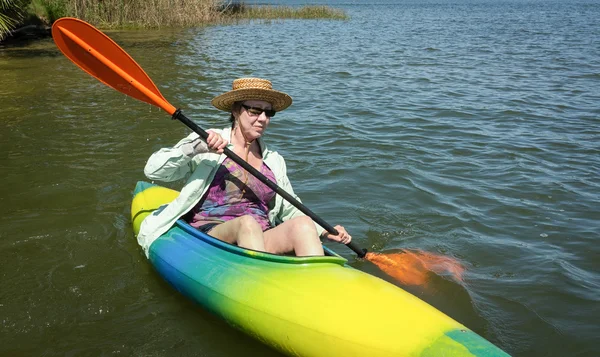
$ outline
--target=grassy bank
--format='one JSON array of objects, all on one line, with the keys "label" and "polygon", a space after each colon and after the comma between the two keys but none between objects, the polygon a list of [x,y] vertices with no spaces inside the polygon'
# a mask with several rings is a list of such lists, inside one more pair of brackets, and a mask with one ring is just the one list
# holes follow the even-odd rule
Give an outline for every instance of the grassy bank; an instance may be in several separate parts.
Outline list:
[{"label": "grassy bank", "polygon": [[103,28],[130,28],[187,27],[202,24],[213,23],[219,20],[220,15],[219,11],[220,1],[213,0],[81,0],[32,0],[33,10],[39,17],[46,17],[50,23],[60,17],[68,16],[81,19]]},{"label": "grassy bank", "polygon": [[266,20],[285,19],[321,19],[348,20],[347,14],[342,10],[324,6],[316,6],[318,5],[300,7],[278,6],[265,5],[261,6],[248,6],[242,3],[240,4],[233,4],[227,5],[226,11],[223,12],[224,20],[262,19]]},{"label": "grassy bank", "polygon": [[253,6],[242,3],[223,0],[64,0],[0,0],[0,39],[19,24],[29,24],[33,23],[50,25],[53,21],[61,17],[67,16],[79,18],[101,28],[150,28],[173,27],[190,27],[215,24],[221,24],[256,19],[263,20],[286,19],[327,19],[344,20],[349,18],[344,11],[324,6],[304,6],[300,7],[280,6]]}]

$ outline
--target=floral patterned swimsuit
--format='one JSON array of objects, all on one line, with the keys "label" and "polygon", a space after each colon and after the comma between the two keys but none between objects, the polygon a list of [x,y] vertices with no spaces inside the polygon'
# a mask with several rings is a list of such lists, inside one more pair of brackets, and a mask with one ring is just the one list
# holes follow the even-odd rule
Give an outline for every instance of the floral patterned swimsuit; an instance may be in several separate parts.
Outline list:
[{"label": "floral patterned swimsuit", "polygon": [[[226,158],[217,171],[207,191],[204,196],[192,211],[193,215],[189,223],[196,228],[206,232],[217,224],[245,215],[249,215],[255,218],[264,231],[272,227],[268,218],[268,213],[274,202],[275,192],[229,158]],[[272,181],[276,182],[274,174],[264,162],[260,168],[260,172]]]}]

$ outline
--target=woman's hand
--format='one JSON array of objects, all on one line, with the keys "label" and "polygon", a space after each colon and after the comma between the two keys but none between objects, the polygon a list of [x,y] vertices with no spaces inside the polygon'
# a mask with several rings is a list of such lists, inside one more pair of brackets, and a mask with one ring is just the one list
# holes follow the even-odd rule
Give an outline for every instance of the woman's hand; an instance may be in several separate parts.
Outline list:
[{"label": "woman's hand", "polygon": [[224,139],[221,135],[216,133],[216,132],[211,131],[207,131],[208,135],[206,142],[209,148],[214,151],[220,154],[222,154],[224,150],[224,148],[228,145],[228,141]]},{"label": "woman's hand", "polygon": [[183,152],[188,156],[192,157],[196,155],[205,153],[210,150],[222,155],[224,148],[228,145],[228,141],[226,140],[220,135],[213,131],[208,130],[208,137],[206,142],[199,137],[189,143],[182,146]]},{"label": "woman's hand", "polygon": [[352,238],[348,233],[343,226],[337,225],[333,228],[337,229],[338,235],[333,235],[329,233],[326,230],[322,235],[322,237],[337,242],[344,244],[348,244],[351,242]]}]

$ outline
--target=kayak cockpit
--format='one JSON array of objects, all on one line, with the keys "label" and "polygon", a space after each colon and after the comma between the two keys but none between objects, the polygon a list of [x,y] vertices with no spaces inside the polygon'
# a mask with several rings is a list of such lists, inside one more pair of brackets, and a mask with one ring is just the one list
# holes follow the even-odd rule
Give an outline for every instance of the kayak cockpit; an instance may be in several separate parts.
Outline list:
[{"label": "kayak cockpit", "polygon": [[325,256],[313,256],[301,257],[284,255],[280,255],[244,248],[222,241],[196,229],[183,220],[178,220],[175,225],[180,229],[190,236],[200,240],[222,250],[238,255],[250,257],[256,259],[280,263],[295,264],[320,263],[332,263],[340,265],[345,265],[348,261],[323,245]]}]

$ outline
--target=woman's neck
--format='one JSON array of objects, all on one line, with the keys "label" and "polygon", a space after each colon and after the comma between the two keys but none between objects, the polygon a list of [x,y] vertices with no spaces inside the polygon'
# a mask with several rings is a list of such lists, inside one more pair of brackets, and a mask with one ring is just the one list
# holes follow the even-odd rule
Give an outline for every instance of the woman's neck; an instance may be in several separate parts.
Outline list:
[{"label": "woman's neck", "polygon": [[248,140],[243,133],[240,127],[238,126],[237,126],[233,128],[232,143],[235,147],[241,147],[245,149],[248,149],[253,150],[254,148],[258,148],[258,144],[257,140]]}]

